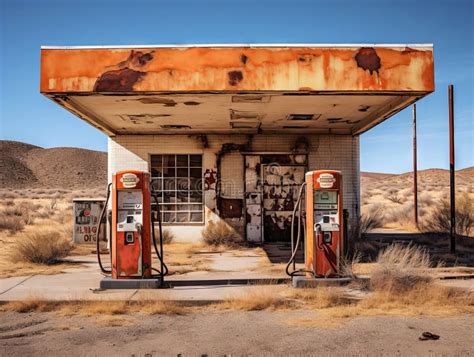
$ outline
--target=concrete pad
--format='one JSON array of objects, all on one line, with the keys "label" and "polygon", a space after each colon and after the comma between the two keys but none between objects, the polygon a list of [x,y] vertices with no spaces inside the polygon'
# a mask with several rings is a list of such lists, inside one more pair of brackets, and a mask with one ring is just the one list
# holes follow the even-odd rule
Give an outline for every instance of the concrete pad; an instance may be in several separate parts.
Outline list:
[{"label": "concrete pad", "polygon": [[2,279],[0,279],[0,296],[5,293],[12,289],[21,284],[32,277],[33,276],[22,276],[18,277],[13,277]]},{"label": "concrete pad", "polygon": [[295,276],[292,280],[292,286],[295,288],[315,288],[322,285],[342,285],[349,284],[353,279],[349,277],[339,278],[311,278],[304,276]]},{"label": "concrete pad", "polygon": [[209,267],[214,271],[250,271],[258,267],[258,265],[266,261],[266,259],[259,255],[250,253],[245,255],[236,255],[232,252],[225,252],[217,254],[209,254],[210,258],[212,258],[212,262]]}]

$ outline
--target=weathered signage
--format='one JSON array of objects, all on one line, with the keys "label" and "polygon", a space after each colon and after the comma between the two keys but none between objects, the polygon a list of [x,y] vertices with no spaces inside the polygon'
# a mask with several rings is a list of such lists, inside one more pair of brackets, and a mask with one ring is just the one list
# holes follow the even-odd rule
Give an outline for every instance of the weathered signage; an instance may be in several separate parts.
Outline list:
[{"label": "weathered signage", "polygon": [[[73,199],[74,221],[73,241],[76,243],[95,243],[97,239],[97,230],[101,212],[104,206],[105,201],[101,199]],[[105,235],[105,219],[101,222],[100,239],[104,240]]]}]

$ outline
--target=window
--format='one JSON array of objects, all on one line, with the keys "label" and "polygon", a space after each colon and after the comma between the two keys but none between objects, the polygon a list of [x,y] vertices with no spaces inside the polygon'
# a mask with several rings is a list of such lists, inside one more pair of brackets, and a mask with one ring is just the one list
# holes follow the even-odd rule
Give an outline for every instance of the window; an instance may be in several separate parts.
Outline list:
[{"label": "window", "polygon": [[159,200],[163,223],[203,223],[203,193],[202,170],[202,155],[193,155],[151,155],[151,168],[152,182],[154,189],[159,192]]}]

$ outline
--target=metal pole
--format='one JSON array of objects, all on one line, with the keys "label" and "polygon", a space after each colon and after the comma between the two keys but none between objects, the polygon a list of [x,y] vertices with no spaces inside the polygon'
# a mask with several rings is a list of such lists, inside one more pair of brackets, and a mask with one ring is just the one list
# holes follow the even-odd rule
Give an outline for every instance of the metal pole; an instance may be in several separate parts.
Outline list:
[{"label": "metal pole", "polygon": [[417,178],[417,141],[416,118],[416,104],[414,104],[413,107],[413,163],[413,174],[414,179],[413,183],[414,185],[413,189],[414,195],[414,221],[417,228],[418,226],[418,201]]},{"label": "metal pole", "polygon": [[453,86],[451,83],[448,88],[449,115],[449,138],[450,160],[450,214],[451,218],[450,231],[450,249],[452,254],[454,254],[456,250],[455,244],[456,242],[456,230],[455,226],[456,222],[455,217],[455,159],[454,136],[454,105],[453,90]]}]

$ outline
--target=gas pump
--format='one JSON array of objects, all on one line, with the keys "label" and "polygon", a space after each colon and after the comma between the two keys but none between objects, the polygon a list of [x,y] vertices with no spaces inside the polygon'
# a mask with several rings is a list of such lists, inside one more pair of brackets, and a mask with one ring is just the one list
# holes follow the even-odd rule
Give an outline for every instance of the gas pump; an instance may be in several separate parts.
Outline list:
[{"label": "gas pump", "polygon": [[[110,245],[111,270],[105,269],[102,264],[97,239],[97,254],[100,267],[103,273],[112,274],[101,281],[101,288],[148,288],[163,286],[164,276],[169,272],[163,260],[162,232],[158,198],[152,188],[149,173],[140,171],[129,170],[115,173],[112,178],[112,182],[108,187],[107,200],[101,218],[101,220],[105,212],[109,198],[111,198],[112,212],[111,210]],[[158,249],[154,232],[155,215],[152,211],[151,198],[155,199],[155,207],[158,219],[160,236],[160,252]],[[159,270],[152,269],[151,247],[152,242],[161,265]],[[152,270],[158,272],[158,276],[152,274]]]},{"label": "gas pump", "polygon": [[[286,269],[288,276],[303,276],[317,278],[341,277],[341,267],[344,251],[342,176],[339,171],[329,170],[319,170],[305,173],[305,182],[302,186],[294,210],[292,218],[292,255]],[[295,270],[295,256],[301,241],[301,223],[302,219],[305,235],[304,247],[305,259],[305,267],[301,270]],[[295,217],[298,210],[298,217],[296,245],[294,241]],[[302,196],[305,192],[306,214],[302,214]],[[293,263],[293,271],[290,272],[290,267]]]}]

